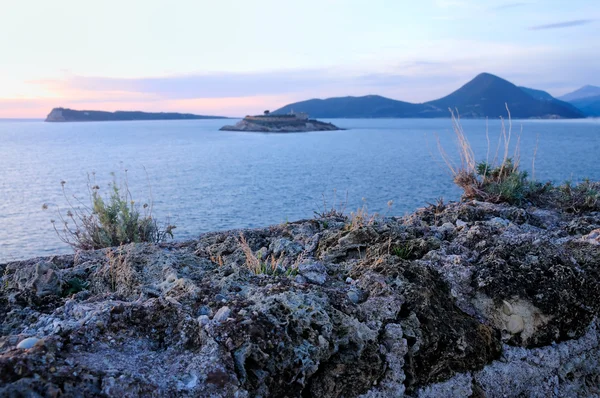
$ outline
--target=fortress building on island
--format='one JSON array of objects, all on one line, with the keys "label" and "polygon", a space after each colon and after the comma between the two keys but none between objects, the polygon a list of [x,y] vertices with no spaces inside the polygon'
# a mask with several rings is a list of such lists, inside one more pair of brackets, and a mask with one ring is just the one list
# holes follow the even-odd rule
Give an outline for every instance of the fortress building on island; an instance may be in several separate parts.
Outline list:
[{"label": "fortress building on island", "polygon": [[289,114],[271,114],[270,111],[266,110],[263,115],[258,115],[252,116],[248,115],[243,119],[246,120],[256,122],[265,122],[269,123],[278,122],[292,122],[297,121],[304,122],[309,119],[307,113],[301,112],[297,113],[292,110]]},{"label": "fortress building on island", "polygon": [[301,112],[294,112],[293,110],[288,114],[272,114],[267,110],[262,115],[246,116],[239,122],[232,126],[230,125],[222,127],[220,130],[225,131],[242,131],[265,132],[280,132],[282,133],[289,132],[328,131],[341,129],[332,124],[310,119],[307,113]]}]

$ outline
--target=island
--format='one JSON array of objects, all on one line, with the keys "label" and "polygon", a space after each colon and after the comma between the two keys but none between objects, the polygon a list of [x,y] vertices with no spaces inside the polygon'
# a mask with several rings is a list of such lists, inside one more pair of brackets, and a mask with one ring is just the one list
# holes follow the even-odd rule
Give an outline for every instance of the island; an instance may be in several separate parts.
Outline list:
[{"label": "island", "polygon": [[286,114],[271,114],[268,110],[262,115],[248,116],[234,125],[228,125],[224,126],[219,130],[226,131],[266,132],[284,133],[297,132],[326,131],[343,130],[331,123],[322,122],[314,119],[309,119],[308,114],[302,112],[297,114],[293,110]]},{"label": "island", "polygon": [[59,107],[54,109],[47,115],[46,122],[76,122],[99,121],[136,121],[159,120],[186,120],[209,119],[227,119],[227,117],[219,116],[208,116],[182,113],[166,112],[156,112],[156,113],[137,111],[117,111],[113,112],[89,110],[77,110]]}]

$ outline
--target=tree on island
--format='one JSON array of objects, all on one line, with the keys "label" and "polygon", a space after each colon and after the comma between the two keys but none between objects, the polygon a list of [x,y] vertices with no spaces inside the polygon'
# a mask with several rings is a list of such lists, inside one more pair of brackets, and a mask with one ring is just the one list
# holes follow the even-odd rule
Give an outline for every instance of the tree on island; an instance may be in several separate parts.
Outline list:
[{"label": "tree on island", "polygon": [[266,116],[270,114],[270,111],[269,110],[265,110],[264,113],[265,117]]}]

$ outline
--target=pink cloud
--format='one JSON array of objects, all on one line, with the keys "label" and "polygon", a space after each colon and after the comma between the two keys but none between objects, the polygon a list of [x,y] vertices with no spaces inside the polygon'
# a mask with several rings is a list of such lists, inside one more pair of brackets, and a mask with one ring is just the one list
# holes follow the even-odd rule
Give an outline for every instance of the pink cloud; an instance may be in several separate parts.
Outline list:
[{"label": "pink cloud", "polygon": [[108,111],[125,110],[138,110],[152,112],[165,111],[237,117],[255,113],[260,113],[266,109],[276,109],[296,99],[285,96],[264,96],[244,97],[179,99],[167,100],[138,95],[134,98],[105,97],[101,96],[95,97],[80,98],[6,99],[0,99],[0,118],[44,118],[55,107],[65,107],[83,110],[104,110]]}]

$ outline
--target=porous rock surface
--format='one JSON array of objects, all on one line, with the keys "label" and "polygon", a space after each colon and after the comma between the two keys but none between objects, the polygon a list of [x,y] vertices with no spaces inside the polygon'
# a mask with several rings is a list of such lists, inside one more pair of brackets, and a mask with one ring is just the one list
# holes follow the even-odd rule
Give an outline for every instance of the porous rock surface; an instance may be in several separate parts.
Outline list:
[{"label": "porous rock surface", "polygon": [[[196,241],[156,245],[140,244],[0,265],[2,288],[0,295],[0,396],[54,397],[58,396],[349,397],[600,397],[600,274],[599,213],[569,214],[550,209],[522,208],[473,201],[426,207],[408,216],[352,224],[343,218],[312,219],[261,229],[202,234]],[[239,235],[244,237],[266,274],[255,274],[249,270]],[[79,281],[80,289],[68,290]]]}]

